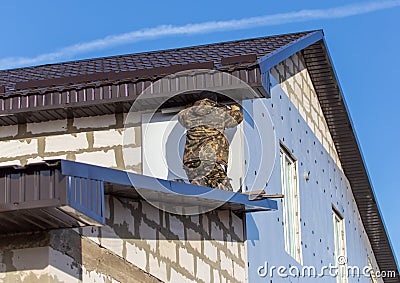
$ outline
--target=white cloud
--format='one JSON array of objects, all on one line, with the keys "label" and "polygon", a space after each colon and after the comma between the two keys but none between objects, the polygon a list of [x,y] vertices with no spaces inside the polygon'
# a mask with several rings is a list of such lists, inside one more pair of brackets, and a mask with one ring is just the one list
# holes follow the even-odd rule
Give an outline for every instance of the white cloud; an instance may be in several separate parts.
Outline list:
[{"label": "white cloud", "polygon": [[57,51],[38,55],[34,57],[8,57],[0,59],[0,69],[4,69],[30,65],[34,65],[59,61],[69,59],[78,54],[82,54],[93,51],[105,49],[134,42],[163,37],[179,35],[191,35],[209,33],[220,31],[227,31],[291,23],[315,20],[332,19],[348,17],[400,6],[400,0],[385,1],[360,3],[326,9],[312,9],[255,17],[224,21],[213,21],[194,24],[188,24],[180,26],[163,25],[151,28],[138,30],[122,34],[108,36],[101,39],[80,43],[65,47]]}]

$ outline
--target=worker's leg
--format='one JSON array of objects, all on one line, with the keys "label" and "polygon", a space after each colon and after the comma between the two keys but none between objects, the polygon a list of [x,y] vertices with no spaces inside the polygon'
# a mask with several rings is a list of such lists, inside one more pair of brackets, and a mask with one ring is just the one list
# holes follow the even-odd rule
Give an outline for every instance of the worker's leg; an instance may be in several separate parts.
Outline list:
[{"label": "worker's leg", "polygon": [[233,191],[233,190],[228,177],[227,176],[227,166],[217,163],[215,163],[213,169],[203,178],[206,184],[210,187],[222,189],[222,190]]},{"label": "worker's leg", "polygon": [[204,178],[213,168],[213,164],[203,162],[199,161],[193,161],[186,163],[183,167],[186,173],[190,183],[196,185],[209,187],[208,183],[205,182],[205,178]]},{"label": "worker's leg", "polygon": [[229,180],[227,176],[227,166],[218,163],[210,162],[203,162],[199,161],[185,164],[184,168],[190,182],[195,185],[217,188],[224,190],[232,191],[233,190]]}]

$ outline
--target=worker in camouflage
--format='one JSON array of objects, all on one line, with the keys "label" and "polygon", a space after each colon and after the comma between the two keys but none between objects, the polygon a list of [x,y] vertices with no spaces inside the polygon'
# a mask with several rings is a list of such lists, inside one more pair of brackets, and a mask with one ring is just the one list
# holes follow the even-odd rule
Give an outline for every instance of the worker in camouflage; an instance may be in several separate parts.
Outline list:
[{"label": "worker in camouflage", "polygon": [[221,105],[210,99],[206,98],[196,101],[194,104],[178,113],[178,120],[182,126],[187,129],[186,138],[186,142],[183,159],[183,166],[189,180],[192,184],[222,189],[232,191],[231,185],[227,176],[227,171],[229,152],[229,146],[228,141],[224,134],[224,129],[234,127],[243,121],[243,114],[240,107],[236,105],[229,106],[225,105]]}]

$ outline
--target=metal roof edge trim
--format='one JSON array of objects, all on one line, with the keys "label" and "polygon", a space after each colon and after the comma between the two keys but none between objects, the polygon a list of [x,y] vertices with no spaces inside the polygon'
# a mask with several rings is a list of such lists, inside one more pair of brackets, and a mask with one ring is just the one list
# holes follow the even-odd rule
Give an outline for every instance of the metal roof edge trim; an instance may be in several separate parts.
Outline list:
[{"label": "metal roof edge trim", "polygon": [[[376,200],[376,196],[371,184],[371,179],[367,169],[364,157],[362,153],[359,141],[355,131],[354,125],[348,110],[348,106],[344,97],[343,94],[344,93],[339,82],[337,74],[335,69],[332,63],[333,62],[331,57],[326,43],[325,38],[322,38],[320,43],[323,50],[326,55],[327,59],[328,66],[332,72],[333,76],[332,81],[337,87],[338,94],[338,98],[342,103],[344,113],[347,118],[349,125],[349,129],[355,140],[356,151],[361,160],[361,165],[363,173],[366,175],[369,189],[374,199],[370,203],[374,203],[377,210],[379,214],[379,220],[382,225],[384,229],[384,233],[389,244],[389,247],[391,251],[393,260],[396,265],[397,270],[399,270],[398,266],[398,262],[393,249],[389,234],[387,233],[387,229],[383,219],[382,214],[377,201]],[[366,231],[369,239],[369,233],[367,228]],[[374,254],[377,252],[373,247]],[[378,266],[380,263],[378,259]],[[353,195],[354,193],[353,189],[352,187]],[[372,248],[373,246],[372,242],[371,244]],[[385,279],[391,279],[390,277]],[[358,207],[359,211],[361,209]],[[365,226],[364,221],[363,224]]]},{"label": "metal roof edge trim", "polygon": [[298,52],[302,50],[324,38],[323,30],[318,30],[310,33],[281,47],[265,55],[258,59],[258,63],[263,79],[263,85],[265,90],[268,95],[270,95],[270,89],[271,85],[269,72],[272,67],[276,65]]},{"label": "metal roof edge trim", "polygon": [[61,164],[61,171],[63,175],[72,176],[103,181],[116,184],[143,188],[165,193],[170,193],[189,196],[198,197],[205,199],[209,199],[223,202],[227,201],[227,202],[243,204],[247,207],[256,207],[267,210],[277,210],[277,203],[275,200],[267,199],[251,201],[248,196],[244,194],[199,186],[189,184],[170,181],[125,171],[72,161],[66,160],[60,160]]},{"label": "metal roof edge trim", "polygon": [[335,68],[332,63],[332,58],[329,51],[325,38],[322,38],[322,45],[325,50],[327,56],[331,66],[334,76],[335,82],[338,88],[341,100],[342,100],[351,128],[352,132],[353,132],[360,156],[363,164],[362,164],[368,179],[370,189],[374,198],[373,200],[378,210],[381,222],[382,222],[390,247],[392,251],[393,257],[399,270],[399,265],[398,261],[394,252],[393,246],[384,220],[382,214],[379,204],[376,197],[375,191],[373,187],[371,182],[371,178],[367,168],[365,160],[355,128],[349,110],[345,97],[344,97],[342,88],[338,79],[337,73]]},{"label": "metal roof edge trim", "polygon": [[265,55],[258,59],[258,63],[262,72],[267,72],[274,66],[301,50],[307,47],[324,38],[323,30],[317,30],[306,35],[283,46]]}]

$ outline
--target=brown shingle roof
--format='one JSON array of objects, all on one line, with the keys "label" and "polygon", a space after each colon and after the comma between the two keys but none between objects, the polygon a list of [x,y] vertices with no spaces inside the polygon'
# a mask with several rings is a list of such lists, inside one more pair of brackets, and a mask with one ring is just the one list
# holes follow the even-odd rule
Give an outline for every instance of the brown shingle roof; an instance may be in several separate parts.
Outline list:
[{"label": "brown shingle roof", "polygon": [[208,62],[213,61],[216,66],[221,65],[221,58],[251,54],[255,54],[259,58],[312,32],[300,32],[297,33],[226,42],[191,47],[124,55],[83,60],[54,64],[23,68],[4,70],[0,71],[0,86],[4,86],[6,95],[12,93],[15,88],[16,83],[23,82],[87,75],[99,73],[136,71],[169,66]]}]

